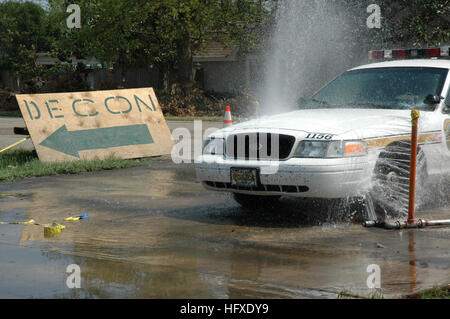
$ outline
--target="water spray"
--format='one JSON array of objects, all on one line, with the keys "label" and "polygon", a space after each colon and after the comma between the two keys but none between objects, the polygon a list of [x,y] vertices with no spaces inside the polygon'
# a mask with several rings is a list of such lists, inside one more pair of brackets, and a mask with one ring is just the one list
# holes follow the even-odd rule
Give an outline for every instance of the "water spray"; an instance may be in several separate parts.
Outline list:
[{"label": "water spray", "polygon": [[412,124],[411,149],[410,164],[409,196],[408,220],[404,222],[396,221],[397,222],[379,221],[375,221],[371,220],[363,222],[363,226],[368,227],[379,227],[387,229],[399,229],[422,228],[430,226],[450,226],[450,220],[433,220],[415,219],[415,201],[416,179],[417,156],[418,150],[418,124],[420,116],[420,112],[417,110],[412,110],[411,114]]}]

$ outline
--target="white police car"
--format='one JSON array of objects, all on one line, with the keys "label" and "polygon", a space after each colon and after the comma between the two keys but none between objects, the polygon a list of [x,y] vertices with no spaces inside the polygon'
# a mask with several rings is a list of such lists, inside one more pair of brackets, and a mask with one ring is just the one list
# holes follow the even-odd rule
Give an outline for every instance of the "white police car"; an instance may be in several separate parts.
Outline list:
[{"label": "white police car", "polygon": [[[357,67],[344,73],[322,89],[296,111],[257,119],[216,131],[207,140],[202,156],[196,160],[197,177],[207,189],[234,193],[234,198],[244,206],[272,203],[282,196],[290,196],[324,198],[345,198],[365,195],[379,185],[393,193],[408,193],[409,166],[411,131],[411,109],[420,109],[419,135],[418,180],[436,181],[450,172],[450,60],[445,59],[449,54],[449,47],[444,48],[370,51],[370,58],[385,61]],[[388,205],[401,197],[388,195],[385,201]]]}]

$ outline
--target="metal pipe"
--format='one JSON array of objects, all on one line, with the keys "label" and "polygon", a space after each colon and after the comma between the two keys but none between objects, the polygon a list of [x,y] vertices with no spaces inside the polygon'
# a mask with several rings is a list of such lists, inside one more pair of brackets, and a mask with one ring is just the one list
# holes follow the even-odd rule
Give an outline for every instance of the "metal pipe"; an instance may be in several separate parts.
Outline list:
[{"label": "metal pipe", "polygon": [[373,221],[367,221],[363,222],[363,226],[367,228],[374,227],[378,227],[388,229],[400,229],[402,228],[401,224],[402,225],[399,221],[393,223],[384,221],[377,221],[371,220]]},{"label": "metal pipe", "polygon": [[410,165],[410,170],[409,193],[409,200],[408,219],[407,223],[413,223],[415,219],[415,197],[416,175],[417,154],[418,144],[418,121],[420,117],[420,112],[417,110],[412,110],[411,114],[412,124],[411,150]]},{"label": "metal pipe", "polygon": [[389,222],[385,221],[381,222],[377,221],[364,221],[363,226],[367,228],[373,227],[377,227],[387,229],[394,229],[415,228],[419,228],[419,226],[413,223],[409,224],[406,222],[403,223],[399,221],[393,222]]},{"label": "metal pipe", "polygon": [[378,226],[377,221],[371,220],[366,220],[368,221],[364,221],[362,225],[367,228],[373,227],[377,227]]},{"label": "metal pipe", "polygon": [[450,226],[450,220],[422,220],[423,225],[426,226]]},{"label": "metal pipe", "polygon": [[402,222],[398,221],[394,222],[389,222],[385,221],[381,222],[377,221],[364,221],[363,226],[367,228],[374,227],[378,227],[386,229],[409,229],[429,227],[438,226],[450,226],[450,220],[426,220],[421,219],[417,220]]},{"label": "metal pipe", "polygon": [[390,222],[385,222],[381,225],[379,225],[383,228],[388,229],[400,229],[402,228],[402,224],[398,221],[392,223]]}]

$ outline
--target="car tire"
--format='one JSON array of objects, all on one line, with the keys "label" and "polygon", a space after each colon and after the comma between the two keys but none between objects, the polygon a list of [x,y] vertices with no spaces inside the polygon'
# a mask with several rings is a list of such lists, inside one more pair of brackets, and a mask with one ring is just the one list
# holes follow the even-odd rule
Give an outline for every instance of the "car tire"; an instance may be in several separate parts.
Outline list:
[{"label": "car tire", "polygon": [[[388,147],[380,153],[375,169],[375,180],[371,195],[373,199],[376,213],[378,219],[385,220],[387,216],[394,217],[402,217],[408,213],[409,196],[410,164],[410,142],[400,142]],[[426,180],[426,160],[423,151],[419,149],[417,158],[416,179],[416,195],[421,193]]]},{"label": "car tire", "polygon": [[252,195],[236,193],[233,193],[234,200],[244,208],[251,209],[274,208],[279,201],[281,196],[270,196]]}]

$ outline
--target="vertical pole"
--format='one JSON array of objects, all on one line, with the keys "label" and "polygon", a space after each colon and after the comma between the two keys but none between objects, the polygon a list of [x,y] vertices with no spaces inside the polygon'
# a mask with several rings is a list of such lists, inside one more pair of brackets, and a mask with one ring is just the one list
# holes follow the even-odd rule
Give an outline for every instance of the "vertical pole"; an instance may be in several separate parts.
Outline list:
[{"label": "vertical pole", "polygon": [[418,110],[414,110],[411,112],[412,126],[411,148],[410,165],[410,172],[409,195],[409,201],[408,220],[408,224],[414,223],[415,217],[415,193],[416,175],[417,153],[418,145],[417,147],[418,141],[418,121],[420,117],[420,113]]}]

